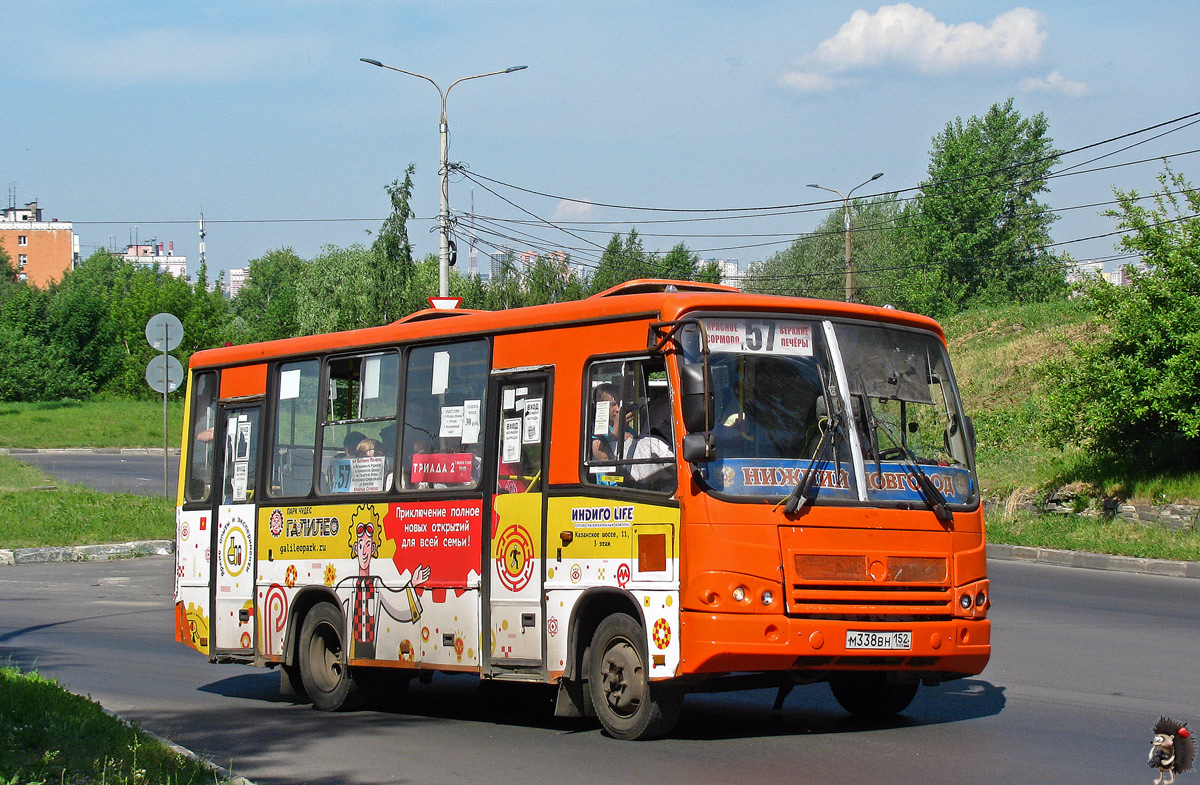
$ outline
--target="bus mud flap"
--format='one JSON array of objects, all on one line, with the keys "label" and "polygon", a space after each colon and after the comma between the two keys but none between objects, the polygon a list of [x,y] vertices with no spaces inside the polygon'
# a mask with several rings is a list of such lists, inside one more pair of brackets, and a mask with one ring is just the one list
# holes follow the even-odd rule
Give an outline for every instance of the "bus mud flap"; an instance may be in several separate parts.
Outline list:
[{"label": "bus mud flap", "polygon": [[589,717],[596,716],[588,691],[584,683],[563,678],[560,680],[554,714],[557,717]]}]

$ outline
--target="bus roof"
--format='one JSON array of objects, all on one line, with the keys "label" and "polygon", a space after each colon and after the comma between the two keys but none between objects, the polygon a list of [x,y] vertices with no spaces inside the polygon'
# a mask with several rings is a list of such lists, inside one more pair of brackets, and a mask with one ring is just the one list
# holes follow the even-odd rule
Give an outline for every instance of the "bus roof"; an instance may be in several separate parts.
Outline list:
[{"label": "bus roof", "polygon": [[461,309],[425,309],[383,326],[203,350],[191,355],[190,368],[236,365],[292,356],[301,356],[353,348],[358,349],[445,337],[465,337],[557,327],[566,324],[637,318],[671,321],[696,311],[721,310],[744,312],[783,312],[824,317],[848,317],[928,329],[945,341],[941,327],[933,318],[894,309],[830,300],[744,293],[726,285],[638,278],[581,300],[496,311]]}]

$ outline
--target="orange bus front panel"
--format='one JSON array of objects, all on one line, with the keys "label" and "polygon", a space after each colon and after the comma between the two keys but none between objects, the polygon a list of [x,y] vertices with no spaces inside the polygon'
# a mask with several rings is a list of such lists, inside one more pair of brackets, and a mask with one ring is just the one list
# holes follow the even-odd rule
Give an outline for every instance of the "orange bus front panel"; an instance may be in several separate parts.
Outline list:
[{"label": "orange bus front panel", "polygon": [[[933,622],[876,622],[837,620],[819,620],[743,614],[683,612],[682,621],[680,674],[818,670],[890,670],[961,676],[981,673],[990,658],[990,621],[982,618]],[[846,648],[847,632],[881,633],[911,631],[911,644],[908,650],[851,650]]]}]

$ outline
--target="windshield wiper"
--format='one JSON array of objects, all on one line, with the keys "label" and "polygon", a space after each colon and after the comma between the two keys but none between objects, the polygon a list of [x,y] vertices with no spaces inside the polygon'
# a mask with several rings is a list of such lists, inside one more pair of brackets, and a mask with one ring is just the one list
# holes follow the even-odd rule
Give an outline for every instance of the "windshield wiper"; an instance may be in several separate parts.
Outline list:
[{"label": "windshield wiper", "polygon": [[[804,473],[791,493],[784,501],[785,514],[793,515],[816,498],[813,488],[817,478],[816,467],[831,445],[834,452],[834,463],[837,467],[836,431],[840,423],[840,415],[829,413],[827,406],[826,417],[826,428],[821,429],[821,437]],[[823,368],[817,366],[822,391],[827,397],[830,393]],[[820,421],[818,417],[818,426],[820,429]]]},{"label": "windshield wiper", "polygon": [[828,431],[823,430],[820,441],[804,473],[791,493],[784,501],[784,512],[790,515],[794,514],[814,499],[813,487],[817,478],[816,467],[830,447],[836,440],[836,418],[832,415],[829,420]]},{"label": "windshield wiper", "polygon": [[[897,441],[890,431],[885,427],[883,431],[894,448],[900,452],[903,457],[902,465],[910,477],[915,480],[921,495],[940,522],[945,525],[953,522],[953,514],[944,495],[921,468],[916,456],[907,445]],[[880,466],[880,457],[878,448],[877,427],[872,413],[871,422],[877,466]]]}]

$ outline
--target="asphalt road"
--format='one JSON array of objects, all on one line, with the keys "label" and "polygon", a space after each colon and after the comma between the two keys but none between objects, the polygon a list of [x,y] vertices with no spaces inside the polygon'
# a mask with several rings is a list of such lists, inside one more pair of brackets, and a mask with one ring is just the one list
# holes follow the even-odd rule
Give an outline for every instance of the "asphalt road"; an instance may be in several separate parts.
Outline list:
[{"label": "asphalt road", "polygon": [[[14,459],[36,467],[65,483],[83,484],[96,490],[154,496],[163,496],[163,454],[116,453],[112,452],[101,453],[57,451],[55,452],[17,453],[9,455]],[[168,475],[169,497],[174,499],[178,484],[179,454],[168,455]]]},{"label": "asphalt road", "polygon": [[259,783],[562,783],[739,783],[884,783],[1151,782],[1155,776],[1146,764],[1153,723],[1161,713],[1200,722],[1200,680],[1197,675],[1200,617],[1197,581],[1006,562],[992,563],[994,660],[981,677],[923,689],[904,716],[884,726],[858,726],[839,710],[823,684],[795,689],[780,712],[771,711],[773,691],[688,696],[682,720],[670,739],[627,744],[604,737],[593,723],[555,719],[538,691],[483,690],[474,678],[439,676],[383,709],[330,715],[277,698],[277,674],[244,666],[212,665],[172,640],[171,559],[163,556],[105,563],[28,565],[0,568],[0,658],[33,668]]}]

